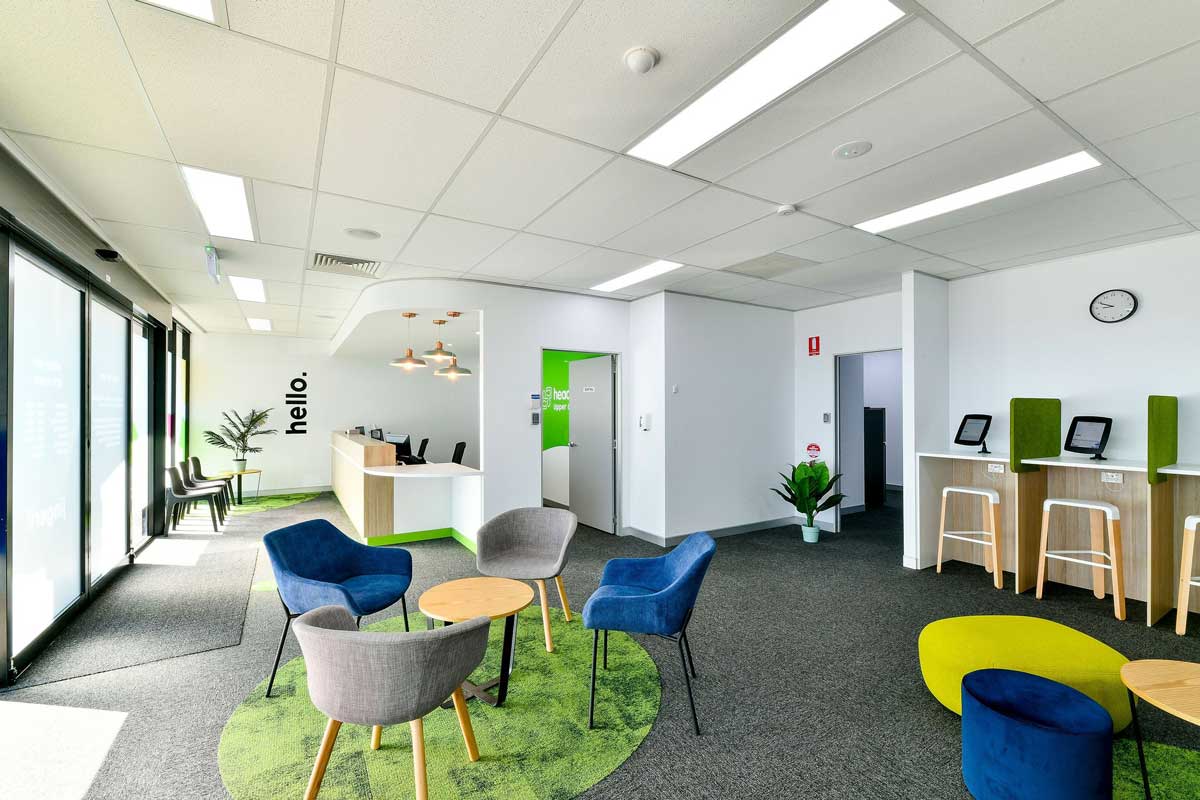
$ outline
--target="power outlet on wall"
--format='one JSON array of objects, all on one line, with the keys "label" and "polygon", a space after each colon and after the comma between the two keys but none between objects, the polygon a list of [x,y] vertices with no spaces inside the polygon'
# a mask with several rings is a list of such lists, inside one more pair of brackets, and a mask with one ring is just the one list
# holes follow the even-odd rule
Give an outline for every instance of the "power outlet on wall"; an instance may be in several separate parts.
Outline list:
[{"label": "power outlet on wall", "polygon": [[996,473],[1003,474],[1005,470],[1003,463],[987,463],[987,469],[988,473]]},{"label": "power outlet on wall", "polygon": [[1101,482],[1111,484],[1123,484],[1123,473],[1111,471],[1102,471],[1100,477]]}]

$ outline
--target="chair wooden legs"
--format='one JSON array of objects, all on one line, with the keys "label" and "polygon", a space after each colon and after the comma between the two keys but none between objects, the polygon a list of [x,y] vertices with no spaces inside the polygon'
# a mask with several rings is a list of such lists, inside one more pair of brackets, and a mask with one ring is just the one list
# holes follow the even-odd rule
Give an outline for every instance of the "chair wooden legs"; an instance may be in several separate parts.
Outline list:
[{"label": "chair wooden legs", "polygon": [[1180,566],[1177,606],[1176,633],[1180,635],[1186,634],[1186,630],[1188,618],[1192,574],[1195,545],[1196,531],[1185,528]]},{"label": "chair wooden legs", "polygon": [[1003,553],[1002,536],[998,506],[985,497],[984,504],[984,510],[989,529],[992,535],[992,545],[990,549],[995,567],[993,574],[995,588],[1003,589],[1004,582]]},{"label": "chair wooden legs", "polygon": [[455,689],[452,695],[452,699],[460,727],[468,753],[469,761],[474,762],[479,760],[479,754],[464,694],[460,685]]},{"label": "chair wooden legs", "polygon": [[1122,621],[1126,619],[1121,528],[1119,519],[1110,519],[1108,527],[1110,542],[1110,549],[1114,603],[1114,612],[1117,619]]},{"label": "chair wooden legs", "polygon": [[938,542],[937,561],[936,571],[939,575],[942,571],[943,549],[947,502],[947,498],[945,494],[942,495]]},{"label": "chair wooden legs", "polygon": [[548,593],[546,583],[544,579],[539,579],[535,581],[538,587],[541,606],[541,611],[543,620],[546,651],[551,652],[555,651],[552,636],[550,614],[548,602]]},{"label": "chair wooden legs", "polygon": [[[989,530],[991,516],[990,511],[991,504],[989,497],[981,497],[982,509],[982,522],[981,526],[985,531]],[[985,571],[991,575],[993,572],[993,564],[994,558],[993,547],[984,547]],[[993,544],[996,537],[993,535]]]},{"label": "chair wooden legs", "polygon": [[381,725],[377,725],[372,728],[371,750],[379,750],[381,747],[382,727]]},{"label": "chair wooden legs", "polygon": [[1048,534],[1050,514],[1048,510],[1043,510],[1038,561],[1038,572],[1035,595],[1036,599],[1042,599],[1044,587],[1047,559],[1046,554],[1048,546]]},{"label": "chair wooden legs", "polygon": [[[1103,511],[1092,509],[1089,513],[1090,521],[1090,532],[1091,550],[1099,552],[1104,552],[1105,526],[1105,515]],[[1104,558],[1098,555],[1093,555],[1092,560],[1097,566],[1092,567],[1093,594],[1098,599],[1104,599],[1105,595]]]},{"label": "chair wooden legs", "polygon": [[415,796],[417,800],[428,800],[428,793],[426,769],[425,746],[423,735],[423,720],[419,718],[410,722],[413,755],[414,771]]},{"label": "chair wooden legs", "polygon": [[304,800],[316,800],[325,773],[329,758],[342,723],[330,718],[320,745],[309,783],[304,796]]},{"label": "chair wooden legs", "polygon": [[568,623],[572,621],[572,616],[569,603],[565,591],[565,587],[563,582],[562,575],[557,575],[555,580],[561,603],[563,607],[565,619]]}]

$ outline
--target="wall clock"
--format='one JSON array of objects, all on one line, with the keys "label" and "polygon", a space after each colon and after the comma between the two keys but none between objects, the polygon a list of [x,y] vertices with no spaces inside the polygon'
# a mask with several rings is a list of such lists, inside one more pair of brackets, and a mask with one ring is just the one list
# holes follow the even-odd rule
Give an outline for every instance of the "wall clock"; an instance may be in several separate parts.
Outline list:
[{"label": "wall clock", "polygon": [[1102,323],[1116,323],[1126,320],[1134,314],[1139,306],[1136,296],[1128,290],[1120,289],[1110,289],[1099,294],[1091,301],[1090,312],[1093,318]]}]

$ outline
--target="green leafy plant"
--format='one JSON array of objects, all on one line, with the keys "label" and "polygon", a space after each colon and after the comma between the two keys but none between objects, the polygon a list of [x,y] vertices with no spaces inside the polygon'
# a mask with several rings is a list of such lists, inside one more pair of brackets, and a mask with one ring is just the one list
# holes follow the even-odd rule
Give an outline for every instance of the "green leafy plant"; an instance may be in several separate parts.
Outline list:
[{"label": "green leafy plant", "polygon": [[277,429],[263,429],[272,409],[258,410],[252,409],[244,417],[235,410],[222,413],[225,423],[219,427],[219,431],[205,430],[204,435],[207,443],[216,447],[233,451],[237,460],[242,460],[250,453],[261,453],[263,448],[251,445],[251,439],[258,436],[278,434]]},{"label": "green leafy plant", "polygon": [[779,473],[782,480],[782,490],[776,487],[771,489],[798,512],[805,515],[808,527],[815,527],[815,515],[820,512],[837,506],[844,498],[843,494],[829,494],[841,476],[840,474],[830,476],[830,471],[824,461],[812,461],[791,466],[791,474]]}]

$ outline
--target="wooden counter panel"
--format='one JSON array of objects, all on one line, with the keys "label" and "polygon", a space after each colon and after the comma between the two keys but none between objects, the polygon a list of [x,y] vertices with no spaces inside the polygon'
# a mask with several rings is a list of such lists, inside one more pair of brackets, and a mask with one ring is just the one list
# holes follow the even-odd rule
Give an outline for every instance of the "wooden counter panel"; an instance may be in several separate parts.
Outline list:
[{"label": "wooden counter panel", "polygon": [[365,474],[362,468],[395,465],[395,446],[363,435],[334,432],[331,439],[331,482],[334,492],[360,536],[369,537],[388,535],[394,532],[393,481],[389,478]]}]

